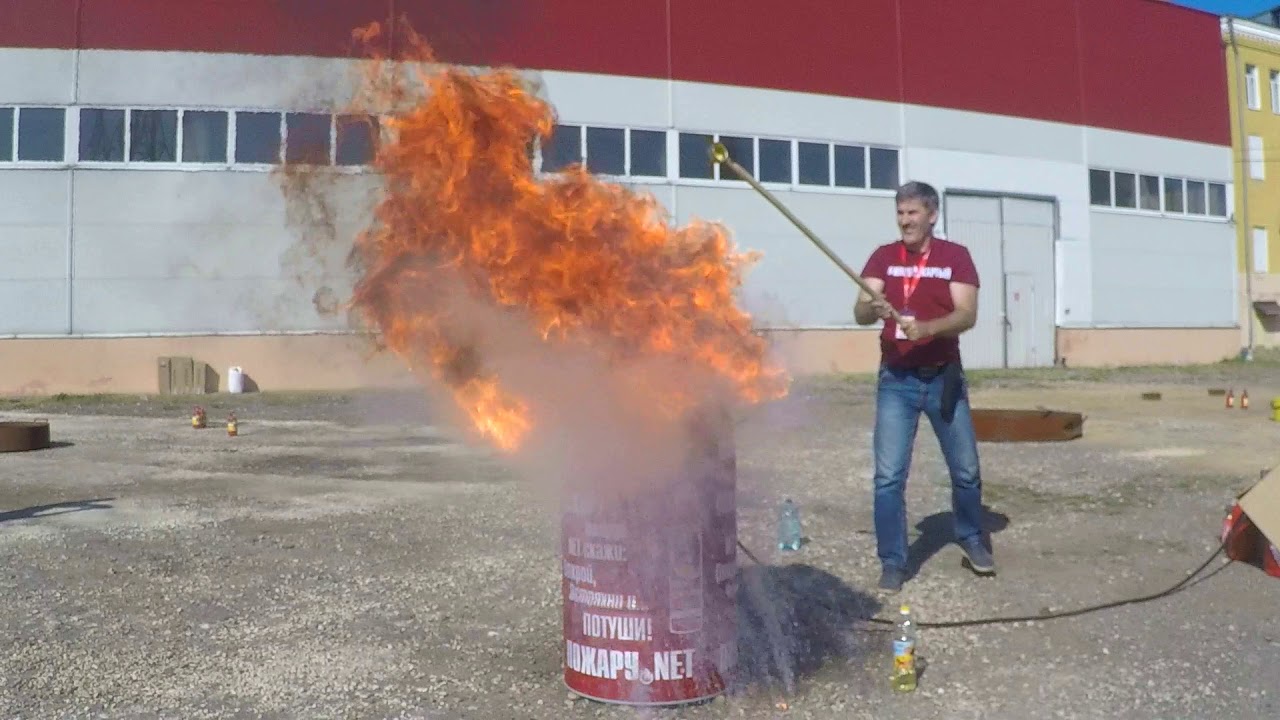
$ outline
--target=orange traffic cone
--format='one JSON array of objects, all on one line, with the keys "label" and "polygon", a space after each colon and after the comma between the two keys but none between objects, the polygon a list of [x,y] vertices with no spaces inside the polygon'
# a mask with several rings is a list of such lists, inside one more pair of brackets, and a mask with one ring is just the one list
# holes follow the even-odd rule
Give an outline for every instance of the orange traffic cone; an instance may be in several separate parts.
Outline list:
[{"label": "orange traffic cone", "polygon": [[1229,389],[1226,396],[1225,403],[1225,407],[1230,408],[1234,407],[1234,398],[1233,389]]},{"label": "orange traffic cone", "polygon": [[1241,405],[1241,409],[1248,409],[1249,405],[1249,400],[1248,396],[1247,389],[1243,389],[1240,401]]}]

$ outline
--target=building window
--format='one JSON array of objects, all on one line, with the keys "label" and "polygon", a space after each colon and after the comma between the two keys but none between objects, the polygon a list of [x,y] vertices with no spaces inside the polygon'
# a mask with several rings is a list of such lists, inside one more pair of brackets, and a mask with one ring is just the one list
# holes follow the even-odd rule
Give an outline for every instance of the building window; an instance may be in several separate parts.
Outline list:
[{"label": "building window", "polygon": [[1270,88],[1271,109],[1274,114],[1280,114],[1280,71],[1270,70]]},{"label": "building window", "polygon": [[1199,179],[1191,179],[1091,168],[1089,172],[1090,205],[1097,207],[1108,207],[1137,212],[1173,215],[1192,215],[1227,218],[1227,184]]},{"label": "building window", "polygon": [[1167,212],[1178,213],[1184,213],[1184,187],[1182,178],[1175,178],[1165,177],[1164,182],[1165,208]]},{"label": "building window", "polygon": [[79,112],[79,122],[78,157],[81,162],[123,162],[125,158],[126,118],[126,111],[121,109],[83,108]]},{"label": "building window", "polygon": [[708,134],[680,133],[678,141],[678,169],[679,177],[693,179],[714,179],[714,169],[712,161],[708,154],[708,148],[713,142],[713,136]]},{"label": "building window", "polygon": [[1209,183],[1208,188],[1208,214],[1217,217],[1226,217],[1227,213],[1227,196],[1225,184],[1217,183]]},{"label": "building window", "polygon": [[601,175],[622,176],[626,175],[626,131],[618,128],[587,127],[585,153],[588,171]]},{"label": "building window", "polygon": [[1139,205],[1140,209],[1152,211],[1160,211],[1162,206],[1160,192],[1160,177],[1151,175],[1141,175],[1139,179]]},{"label": "building window", "polygon": [[280,153],[282,145],[282,117],[280,113],[270,112],[235,112],[235,162],[245,164],[275,164],[280,162]]},{"label": "building window", "polygon": [[542,172],[557,172],[575,164],[579,164],[583,162],[582,147],[582,126],[576,125],[558,125],[553,128],[552,136],[542,144]]},{"label": "building window", "polygon": [[[755,168],[755,157],[754,138],[741,136],[717,136],[717,141],[725,146],[729,153],[729,157],[735,161],[745,170],[753,176],[757,176],[758,172]],[[715,168],[717,175],[717,179],[725,181],[743,182],[734,172],[716,163]]]},{"label": "building window", "polygon": [[326,114],[310,113],[287,113],[286,118],[285,155],[287,163],[314,165],[328,165],[330,158],[331,127],[332,116]]},{"label": "building window", "polygon": [[1116,172],[1113,179],[1114,185],[1114,203],[1116,207],[1125,208],[1137,208],[1137,198],[1136,175],[1132,173]]},{"label": "building window", "polygon": [[378,142],[380,125],[376,117],[368,116],[340,115],[335,118],[335,163],[340,166],[362,166],[371,164],[375,158]]},{"label": "building window", "polygon": [[791,184],[792,180],[792,143],[788,140],[766,139],[761,137],[758,141],[759,172],[758,179],[763,182]]},{"label": "building window", "polygon": [[665,131],[644,130],[630,129],[629,134],[630,148],[629,146],[630,175],[648,177],[667,177],[667,135]]},{"label": "building window", "polygon": [[1089,171],[1090,191],[1090,205],[1112,207],[1111,176],[1111,171],[1092,169]]},{"label": "building window", "polygon": [[12,161],[15,139],[14,109],[10,107],[0,108],[0,162]]},{"label": "building window", "polygon": [[49,107],[25,107],[17,109],[17,147],[16,160],[21,161],[48,162],[65,162],[65,109]]},{"label": "building window", "polygon": [[205,163],[224,164],[228,162],[228,113],[223,111],[199,111],[185,110],[182,114],[182,150],[181,161],[185,163]]},{"label": "building window", "polygon": [[1264,145],[1262,137],[1252,135],[1248,137],[1247,154],[1250,170],[1250,178],[1260,180],[1265,179],[1265,160]]},{"label": "building window", "polygon": [[1206,184],[1201,181],[1188,180],[1186,183],[1186,210],[1188,214],[1203,215],[1207,213],[1207,207]]},{"label": "building window", "polygon": [[897,149],[877,148],[870,148],[870,187],[876,189],[896,189],[899,184],[899,154]]},{"label": "building window", "polygon": [[868,160],[866,148],[858,146],[851,146],[836,144],[833,148],[833,184],[838,187],[867,188],[867,164]]},{"label": "building window", "polygon": [[130,109],[129,114],[129,147],[128,156],[130,161],[139,162],[177,162],[177,110],[142,110]]},{"label": "building window", "polygon": [[1258,71],[1257,67],[1253,65],[1246,65],[1246,92],[1247,102],[1249,109],[1254,110],[1260,109],[1260,93]]},{"label": "building window", "polygon": [[831,184],[831,146],[826,144],[807,142],[799,142],[797,147],[798,163],[798,183],[802,185],[827,186]]}]

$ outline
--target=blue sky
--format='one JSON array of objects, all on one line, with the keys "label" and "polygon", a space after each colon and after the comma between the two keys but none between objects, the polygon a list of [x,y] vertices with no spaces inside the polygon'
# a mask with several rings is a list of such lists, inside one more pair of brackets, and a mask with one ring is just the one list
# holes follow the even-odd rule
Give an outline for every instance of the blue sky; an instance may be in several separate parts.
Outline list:
[{"label": "blue sky", "polygon": [[1243,17],[1252,16],[1280,5],[1280,0],[1171,0],[1175,3],[1222,15],[1235,15]]}]

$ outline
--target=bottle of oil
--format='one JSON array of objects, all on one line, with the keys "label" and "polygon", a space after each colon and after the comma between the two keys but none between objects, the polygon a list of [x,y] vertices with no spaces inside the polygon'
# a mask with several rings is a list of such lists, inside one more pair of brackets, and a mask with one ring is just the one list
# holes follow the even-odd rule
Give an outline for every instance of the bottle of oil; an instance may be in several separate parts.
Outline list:
[{"label": "bottle of oil", "polygon": [[892,680],[892,688],[898,692],[910,692],[915,690],[917,686],[916,650],[917,640],[917,628],[912,618],[909,606],[903,603],[900,608],[896,634],[893,642],[894,658]]}]

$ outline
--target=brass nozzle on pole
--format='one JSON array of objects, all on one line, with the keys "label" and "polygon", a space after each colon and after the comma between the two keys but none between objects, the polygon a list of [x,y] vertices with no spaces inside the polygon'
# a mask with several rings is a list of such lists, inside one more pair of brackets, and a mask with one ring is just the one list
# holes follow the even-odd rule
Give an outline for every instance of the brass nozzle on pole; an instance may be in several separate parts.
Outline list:
[{"label": "brass nozzle on pole", "polygon": [[[731,158],[728,148],[722,143],[716,142],[709,147],[709,154],[713,162],[729,169],[742,180],[746,182],[776,208],[830,259],[836,265],[865,292],[875,300],[884,300],[883,295],[870,287],[863,278],[830,249],[827,245],[768,190],[761,185],[747,170]],[[890,312],[895,322],[901,323],[902,319],[897,310],[891,307]]]}]

